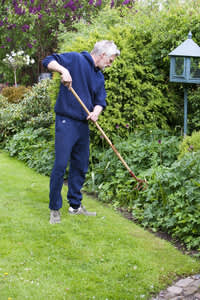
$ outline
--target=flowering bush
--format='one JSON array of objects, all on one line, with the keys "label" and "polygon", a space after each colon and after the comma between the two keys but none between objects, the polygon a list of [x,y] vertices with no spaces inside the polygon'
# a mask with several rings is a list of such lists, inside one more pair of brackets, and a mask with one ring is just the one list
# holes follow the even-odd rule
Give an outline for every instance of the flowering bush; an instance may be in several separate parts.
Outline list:
[{"label": "flowering bush", "polygon": [[[91,21],[91,17],[97,14],[99,10],[107,5],[111,8],[122,5],[123,6],[136,2],[133,0],[126,1],[120,0],[115,1],[99,0],[71,0],[67,1],[63,0],[50,0],[46,1],[42,0],[32,0],[28,1],[24,0],[14,0],[10,1],[2,0],[0,7],[0,59],[4,59],[2,58],[13,49],[23,49],[30,55],[35,58],[36,62],[34,66],[34,70],[31,74],[32,77],[35,76],[32,81],[36,82],[40,73],[44,71],[42,68],[41,61],[47,54],[53,52],[57,47],[58,36],[59,32],[73,31],[74,29],[73,25],[81,19],[85,21],[89,25]],[[2,73],[6,76],[2,67],[0,67],[0,73]]]},{"label": "flowering bush", "polygon": [[23,50],[21,50],[16,53],[17,52],[12,51],[11,54],[6,54],[6,57],[2,61],[10,67],[11,67],[14,73],[15,86],[17,86],[17,82],[16,75],[17,69],[19,69],[26,65],[29,65],[34,63],[35,61],[33,58],[29,58],[31,57],[27,54],[25,54]]}]

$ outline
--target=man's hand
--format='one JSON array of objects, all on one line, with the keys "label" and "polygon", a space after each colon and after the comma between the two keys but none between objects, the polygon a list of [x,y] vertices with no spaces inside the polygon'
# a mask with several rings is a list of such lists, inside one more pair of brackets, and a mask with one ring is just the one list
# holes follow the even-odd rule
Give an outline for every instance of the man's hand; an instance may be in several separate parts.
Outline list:
[{"label": "man's hand", "polygon": [[103,109],[103,107],[99,105],[96,105],[91,113],[88,115],[87,120],[91,120],[91,121],[95,122],[97,121],[99,116]]},{"label": "man's hand", "polygon": [[73,87],[72,86],[72,79],[70,74],[68,70],[57,62],[57,61],[54,60],[50,62],[47,67],[48,67],[49,70],[59,72],[61,75],[61,82],[66,86],[69,88]]},{"label": "man's hand", "polygon": [[61,82],[62,82],[64,86],[66,86],[70,89],[72,86],[72,79],[70,74],[68,70],[64,68],[63,69],[61,75]]}]

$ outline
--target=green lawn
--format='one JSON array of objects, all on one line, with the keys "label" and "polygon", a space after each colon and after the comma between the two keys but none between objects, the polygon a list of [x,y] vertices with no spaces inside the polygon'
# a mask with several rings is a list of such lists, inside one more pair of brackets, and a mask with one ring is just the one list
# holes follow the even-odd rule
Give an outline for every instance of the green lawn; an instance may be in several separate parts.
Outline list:
[{"label": "green lawn", "polygon": [[[150,299],[152,292],[156,293],[168,285],[178,276],[185,276],[200,271],[199,261],[182,254],[167,242],[158,238],[121,216],[117,213],[90,197],[84,195],[84,203],[88,209],[97,211],[97,217],[73,216],[67,214],[68,205],[66,200],[62,209],[62,224],[49,225],[48,193],[49,179],[36,173],[17,160],[8,157],[5,153],[0,152],[0,158],[0,289],[0,300],[17,299],[54,300],[67,299],[72,300],[96,299],[103,300]],[[65,199],[66,187],[64,187],[63,194]]]}]

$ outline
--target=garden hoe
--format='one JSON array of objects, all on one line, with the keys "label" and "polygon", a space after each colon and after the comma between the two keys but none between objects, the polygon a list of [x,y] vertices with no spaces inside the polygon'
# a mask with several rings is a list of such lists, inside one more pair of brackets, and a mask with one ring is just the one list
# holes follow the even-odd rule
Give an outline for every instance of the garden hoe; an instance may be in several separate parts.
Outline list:
[{"label": "garden hoe", "polygon": [[[137,190],[143,189],[144,190],[147,186],[147,181],[145,180],[140,179],[136,177],[136,176],[132,171],[115,147],[107,136],[104,132],[103,130],[97,122],[98,121],[94,122],[97,128],[98,128],[102,135],[111,147],[117,156],[128,171],[130,174],[137,182],[138,183],[136,187]],[[89,116],[90,112],[85,105],[78,95],[72,87],[69,88],[69,89]]]}]

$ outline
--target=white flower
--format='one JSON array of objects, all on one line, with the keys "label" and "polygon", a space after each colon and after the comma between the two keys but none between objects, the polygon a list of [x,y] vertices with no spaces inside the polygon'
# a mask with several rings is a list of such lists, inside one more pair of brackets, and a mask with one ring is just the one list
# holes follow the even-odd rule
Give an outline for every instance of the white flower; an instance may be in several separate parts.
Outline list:
[{"label": "white flower", "polygon": [[23,52],[25,51],[21,50],[16,53],[19,55],[23,55],[25,53]]}]

